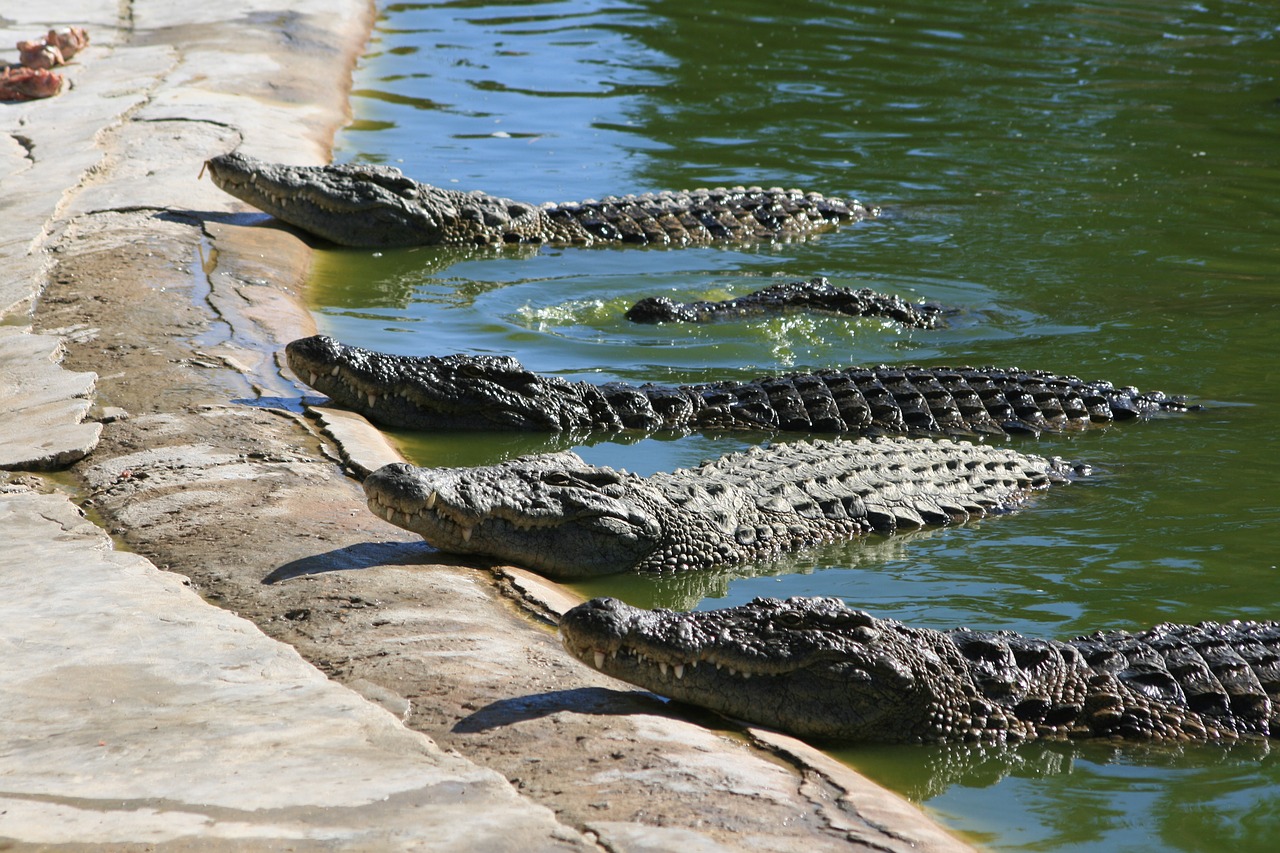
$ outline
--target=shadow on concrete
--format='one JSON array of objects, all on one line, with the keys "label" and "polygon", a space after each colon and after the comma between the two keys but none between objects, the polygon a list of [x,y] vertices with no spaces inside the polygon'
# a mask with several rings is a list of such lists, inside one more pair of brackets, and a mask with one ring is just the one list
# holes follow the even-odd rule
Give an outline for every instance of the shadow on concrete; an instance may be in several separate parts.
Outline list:
[{"label": "shadow on concrete", "polygon": [[640,714],[655,715],[680,719],[684,718],[668,712],[669,701],[651,693],[635,690],[616,690],[598,687],[585,687],[510,698],[491,703],[459,721],[452,729],[453,733],[478,733],[520,722],[541,718],[563,711],[592,715],[625,715]]},{"label": "shadow on concrete", "polygon": [[259,211],[228,212],[172,209],[155,212],[154,217],[159,220],[198,226],[206,230],[210,224],[216,224],[284,232],[292,235],[311,248],[332,249],[338,245],[317,235]]},{"label": "shadow on concrete", "polygon": [[368,542],[353,545],[327,552],[297,559],[279,566],[262,579],[262,584],[272,584],[302,576],[320,574],[333,571],[357,570],[378,566],[412,566],[432,564],[457,564],[451,558],[436,551],[422,542]]},{"label": "shadow on concrete", "polygon": [[293,233],[301,236],[306,233],[293,228],[269,215],[261,212],[236,212],[171,209],[157,211],[153,214],[153,218],[161,221],[174,222],[187,225],[196,224],[215,223],[246,227],[268,227]]}]

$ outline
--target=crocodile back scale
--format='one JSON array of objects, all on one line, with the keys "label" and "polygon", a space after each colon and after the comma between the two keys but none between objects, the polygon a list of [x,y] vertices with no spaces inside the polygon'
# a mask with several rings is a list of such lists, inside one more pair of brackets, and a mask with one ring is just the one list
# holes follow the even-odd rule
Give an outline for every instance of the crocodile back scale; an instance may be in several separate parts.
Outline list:
[{"label": "crocodile back scale", "polygon": [[911,303],[898,296],[880,293],[867,288],[854,289],[835,287],[824,277],[815,277],[809,280],[774,284],[743,296],[723,301],[678,302],[664,296],[646,298],[633,305],[624,316],[633,322],[648,324],[679,322],[700,323],[742,319],[800,311],[891,319],[908,328],[932,329],[943,325],[942,316],[950,312],[934,303]]}]

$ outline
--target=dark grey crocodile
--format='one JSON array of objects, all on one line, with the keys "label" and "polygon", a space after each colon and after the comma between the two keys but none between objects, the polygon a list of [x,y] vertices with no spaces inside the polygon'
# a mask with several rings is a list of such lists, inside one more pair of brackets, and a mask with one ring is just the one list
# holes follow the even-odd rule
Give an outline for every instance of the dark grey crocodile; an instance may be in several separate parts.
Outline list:
[{"label": "dark grey crocodile", "polygon": [[340,245],[374,247],[445,245],[563,244],[568,245],[616,244],[691,245],[722,241],[765,242],[797,240],[879,214],[859,202],[795,190],[738,187],[619,196],[569,203],[536,205],[490,195],[441,188],[413,181],[394,167],[354,164],[313,167],[269,163],[234,152],[210,159],[205,165],[217,187],[289,224]]},{"label": "dark grey crocodile", "polygon": [[664,296],[646,298],[633,305],[624,316],[633,322],[651,324],[669,322],[703,323],[779,314],[799,310],[855,316],[883,317],[912,328],[931,329],[939,326],[946,311],[942,306],[931,303],[911,303],[898,296],[879,293],[868,288],[854,289],[834,287],[825,277],[816,277],[809,280],[775,284],[741,297],[723,301],[700,301],[681,303]]},{"label": "dark grey crocodile", "polygon": [[341,405],[387,427],[421,430],[454,429],[549,431],[584,434],[591,431],[757,429],[830,433],[952,435],[1034,434],[1070,430],[1167,411],[1186,411],[1185,399],[1040,371],[989,367],[858,367],[680,387],[644,384],[574,382],[530,372],[513,358],[502,356],[398,356],[345,345],[325,336],[315,336],[291,342],[286,348],[287,362],[300,379]]},{"label": "dark grey crocodile", "polygon": [[1063,642],[1029,638],[1010,631],[935,630],[916,628],[847,608],[839,599],[763,599],[720,611],[688,613],[636,609],[613,599],[595,599],[567,612],[559,625],[566,647],[577,657],[605,673],[669,697],[807,737],[837,741],[937,742],[953,741],[1012,742],[1034,739],[1127,738],[1150,740],[1229,740],[1280,735],[1280,628],[1277,622],[1164,624],[1139,633],[1101,632]]},{"label": "dark grey crocodile", "polygon": [[440,550],[505,559],[554,577],[582,577],[632,570],[681,571],[767,559],[808,546],[856,537],[867,533],[948,523],[1014,508],[1033,491],[1067,479],[1072,469],[1060,461],[1020,454],[1010,449],[926,439],[865,439],[757,447],[688,469],[644,477],[588,464],[570,451],[532,456],[477,468],[421,468],[405,463],[386,465],[363,481],[370,510],[391,523],[417,533]]}]

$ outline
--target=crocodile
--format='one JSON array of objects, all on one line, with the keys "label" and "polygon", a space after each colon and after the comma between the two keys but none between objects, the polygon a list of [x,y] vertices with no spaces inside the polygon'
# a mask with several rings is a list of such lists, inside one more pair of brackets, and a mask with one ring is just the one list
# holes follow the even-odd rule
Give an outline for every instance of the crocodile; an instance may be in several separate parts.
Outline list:
[{"label": "crocodile", "polygon": [[285,349],[289,366],[300,379],[338,404],[387,427],[416,430],[520,430],[583,434],[594,431],[755,429],[828,433],[976,436],[1059,432],[1190,408],[1184,398],[1035,370],[989,367],[853,367],[687,386],[615,383],[598,384],[537,375],[509,356],[407,356],[378,353],[318,335],[290,342]]},{"label": "crocodile", "polygon": [[1190,625],[1163,624],[1135,633],[1115,629],[1063,641],[1031,638],[1011,631],[933,630],[875,617],[833,598],[758,599],[738,607],[694,613],[637,609],[614,599],[600,597],[570,610],[559,620],[562,638],[570,653],[604,673],[668,697],[808,738],[836,742],[962,742],[989,743],[1100,738],[1164,741],[1257,739],[1280,735],[1280,623],[1244,621]]},{"label": "crocodile", "polygon": [[774,284],[744,296],[724,301],[698,301],[682,303],[665,296],[651,297],[639,301],[626,312],[625,317],[632,322],[650,324],[669,322],[701,323],[761,316],[799,310],[855,316],[885,317],[911,328],[932,329],[940,326],[946,309],[934,303],[911,303],[898,296],[880,293],[868,288],[852,289],[833,286],[825,277],[815,277],[809,280]]},{"label": "crocodile", "polygon": [[1062,461],[1021,454],[1010,449],[932,439],[864,439],[758,446],[689,468],[647,477],[589,464],[570,451],[529,456],[474,468],[422,468],[406,463],[390,463],[367,476],[363,482],[370,510],[390,523],[416,533],[440,550],[510,561],[555,578],[580,578],[631,570],[675,572],[770,559],[801,548],[882,532],[955,522],[1014,509],[1033,492],[1081,473]]},{"label": "crocodile", "polygon": [[466,192],[419,183],[392,166],[354,164],[303,166],[270,163],[235,152],[214,157],[204,164],[214,183],[226,192],[295,227],[339,245],[359,247],[401,247],[426,245],[495,246],[514,244],[592,245],[601,244],[695,245],[719,242],[761,243],[800,240],[880,213],[858,201],[791,189],[738,187],[614,196],[576,202],[532,204],[476,192]]}]

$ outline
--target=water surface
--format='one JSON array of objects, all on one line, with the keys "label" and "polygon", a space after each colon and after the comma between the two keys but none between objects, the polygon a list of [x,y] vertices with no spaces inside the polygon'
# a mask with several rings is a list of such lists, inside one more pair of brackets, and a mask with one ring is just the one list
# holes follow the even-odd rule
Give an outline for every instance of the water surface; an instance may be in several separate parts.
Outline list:
[{"label": "water surface", "polygon": [[[355,124],[340,136],[337,160],[392,163],[420,180],[536,202],[705,185],[792,185],[883,206],[885,217],[802,243],[754,248],[335,251],[324,254],[309,291],[323,330],[347,342],[404,354],[501,353],[566,379],[693,382],[857,363],[1014,364],[1188,394],[1211,405],[1206,411],[1074,436],[1015,442],[1022,449],[1092,462],[1096,476],[1042,496],[1023,512],[960,527],[831,548],[771,564],[681,578],[611,577],[580,588],[647,606],[718,608],[762,595],[835,595],[876,614],[930,627],[1008,628],[1047,638],[1171,621],[1276,617],[1280,600],[1280,465],[1274,420],[1280,299],[1280,18],[1270,4],[1235,2],[816,2],[566,2],[388,4],[356,81]],[[1280,840],[1280,774],[1265,747],[1119,748],[1109,745],[1034,745],[1009,751],[870,746],[839,753],[860,770],[922,802],[956,830],[995,850],[1272,850]],[[630,325],[620,314],[643,295],[720,298],[811,275],[959,307],[962,313],[942,331],[905,331],[882,321],[803,316],[703,327]],[[735,435],[611,440],[577,448],[588,461],[647,473],[697,462],[768,437]],[[398,436],[422,465],[469,465],[563,445],[547,436]]]}]

